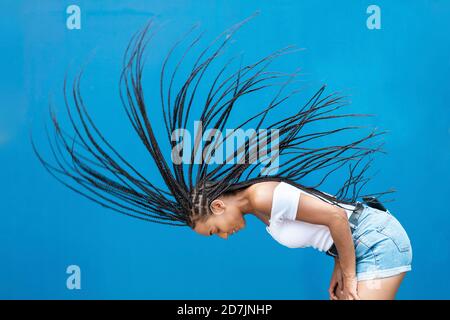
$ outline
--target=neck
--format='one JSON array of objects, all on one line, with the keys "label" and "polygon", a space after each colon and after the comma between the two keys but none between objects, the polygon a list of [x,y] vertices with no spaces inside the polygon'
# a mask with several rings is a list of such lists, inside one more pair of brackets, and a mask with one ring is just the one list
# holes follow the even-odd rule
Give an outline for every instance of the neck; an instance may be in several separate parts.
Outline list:
[{"label": "neck", "polygon": [[235,204],[240,210],[243,215],[249,214],[253,214],[255,216],[265,224],[269,226],[270,212],[262,212],[258,210],[253,206],[251,200],[250,202],[251,196],[251,192],[250,188],[245,188],[244,190],[240,191],[237,192],[234,198]]},{"label": "neck", "polygon": [[248,213],[250,213],[254,211],[254,209],[251,203],[248,188],[244,188],[246,189],[237,192],[233,198],[234,206],[235,204],[244,215]]}]

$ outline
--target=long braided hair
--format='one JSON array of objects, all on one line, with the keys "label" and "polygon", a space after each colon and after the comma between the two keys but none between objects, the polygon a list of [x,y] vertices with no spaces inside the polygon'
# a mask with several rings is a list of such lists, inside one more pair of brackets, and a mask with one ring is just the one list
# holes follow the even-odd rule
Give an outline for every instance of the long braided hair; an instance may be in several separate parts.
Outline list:
[{"label": "long braided hair", "polygon": [[[64,101],[72,129],[72,134],[62,128],[53,109],[49,108],[54,131],[54,138],[48,137],[54,162],[48,162],[39,152],[31,137],[31,142],[35,153],[48,172],[70,189],[105,207],[129,216],[147,221],[169,225],[194,227],[197,220],[210,215],[210,203],[221,195],[236,191],[261,181],[284,181],[335,205],[355,203],[363,186],[370,180],[364,174],[373,158],[363,165],[365,159],[377,152],[385,153],[382,149],[382,144],[365,146],[366,142],[387,132],[374,129],[368,134],[347,144],[318,147],[305,147],[306,143],[331,136],[339,132],[360,129],[364,126],[348,126],[317,132],[304,132],[307,125],[318,121],[340,118],[373,116],[369,114],[344,114],[336,115],[331,113],[348,104],[342,95],[335,93],[325,95],[326,85],[321,86],[300,108],[295,109],[293,114],[276,121],[269,122],[274,112],[278,113],[283,103],[301,90],[293,90],[285,95],[284,90],[298,75],[297,71],[290,74],[266,70],[276,58],[298,50],[291,45],[276,51],[251,64],[242,65],[227,73],[236,57],[229,59],[214,75],[201,110],[200,119],[202,126],[210,132],[209,138],[200,151],[201,135],[196,133],[194,146],[187,151],[185,147],[180,153],[183,159],[189,159],[188,164],[166,159],[167,153],[161,149],[161,137],[153,125],[158,121],[165,125],[163,134],[174,151],[180,141],[173,139],[175,131],[189,128],[194,98],[206,72],[222,53],[238,29],[257,14],[256,13],[221,33],[197,56],[190,72],[178,90],[174,92],[176,76],[188,54],[201,38],[201,34],[190,43],[168,78],[166,69],[175,49],[196,29],[196,24],[172,46],[163,62],[160,74],[160,104],[163,119],[156,119],[154,108],[145,102],[142,81],[144,63],[143,56],[148,43],[155,34],[155,22],[152,17],[142,29],[134,34],[125,51],[119,84],[121,102],[130,123],[153,160],[164,185],[157,185],[137,169],[108,142],[87,111],[80,92],[80,81],[83,70],[74,79],[72,88],[73,108],[67,95],[67,73],[64,79]],[[251,123],[256,123],[253,135],[247,139],[222,163],[211,163],[210,159],[221,145],[227,143],[235,137],[215,135],[229,125],[230,113],[236,108],[239,98],[273,87],[279,87],[270,103],[234,127],[236,131]],[[317,190],[329,175],[347,163],[349,167],[349,176],[334,195]],[[269,145],[275,146],[278,152],[263,163],[254,164],[255,151]],[[325,168],[329,169],[316,185],[305,186],[299,182],[311,173]],[[277,131],[277,138],[267,134],[262,128]],[[390,191],[368,194],[376,198]],[[280,162],[274,171],[273,163],[279,158]],[[195,162],[200,152],[202,161]]]}]

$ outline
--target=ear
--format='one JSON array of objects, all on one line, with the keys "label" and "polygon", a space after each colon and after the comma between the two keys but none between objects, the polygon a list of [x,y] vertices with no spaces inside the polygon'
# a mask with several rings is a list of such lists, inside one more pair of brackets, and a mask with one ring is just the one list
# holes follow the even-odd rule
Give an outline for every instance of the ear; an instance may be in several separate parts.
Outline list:
[{"label": "ear", "polygon": [[223,214],[225,211],[225,204],[222,200],[216,199],[214,200],[213,200],[210,206],[212,213],[218,215]]}]

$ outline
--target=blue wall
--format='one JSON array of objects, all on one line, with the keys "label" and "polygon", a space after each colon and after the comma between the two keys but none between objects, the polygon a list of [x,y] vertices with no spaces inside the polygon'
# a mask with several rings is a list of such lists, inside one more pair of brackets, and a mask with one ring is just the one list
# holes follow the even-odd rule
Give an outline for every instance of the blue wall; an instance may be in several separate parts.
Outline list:
[{"label": "blue wall", "polygon": [[[450,1],[353,1],[344,5],[335,1],[75,1],[1,1],[1,37],[0,166],[0,298],[145,298],[328,299],[327,290],[332,269],[332,260],[312,249],[294,250],[283,247],[270,238],[261,222],[255,218],[248,218],[248,228],[227,241],[202,237],[186,228],[174,228],[150,224],[125,217],[100,207],[66,189],[44,171],[36,159],[29,144],[28,129],[32,127],[43,150],[47,152],[42,124],[47,118],[47,108],[50,98],[62,112],[62,81],[66,68],[72,76],[83,64],[88,63],[81,88],[88,107],[109,138],[135,162],[146,165],[150,160],[128,127],[120,106],[117,86],[123,52],[130,37],[153,15],[166,24],[156,45],[150,48],[145,74],[148,100],[158,104],[156,79],[161,61],[169,45],[196,21],[207,31],[205,41],[259,9],[261,14],[237,33],[231,52],[244,51],[248,62],[292,43],[307,49],[283,60],[277,65],[285,71],[303,67],[304,79],[314,87],[326,82],[331,90],[344,90],[352,95],[352,110],[378,114],[371,121],[381,128],[391,130],[386,139],[387,156],[380,157],[375,166],[380,170],[369,190],[379,191],[393,186],[398,190],[389,208],[408,230],[414,249],[413,270],[406,278],[397,298],[449,298],[450,214],[447,204],[450,176],[450,90],[448,76],[450,72]],[[66,289],[66,267],[73,264],[80,266],[82,274],[82,290]],[[76,3],[81,9],[82,25],[80,30],[67,30],[66,25],[66,7]],[[381,9],[381,30],[368,30],[366,7],[376,3]],[[150,165],[146,174],[153,177]]]}]

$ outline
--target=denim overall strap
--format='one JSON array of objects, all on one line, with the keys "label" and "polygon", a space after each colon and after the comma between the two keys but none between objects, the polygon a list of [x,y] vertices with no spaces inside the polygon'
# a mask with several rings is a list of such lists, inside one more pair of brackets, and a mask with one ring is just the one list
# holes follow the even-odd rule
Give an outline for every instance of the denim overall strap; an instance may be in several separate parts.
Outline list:
[{"label": "denim overall strap", "polygon": [[[358,224],[358,221],[364,209],[364,205],[361,202],[357,201],[356,204],[355,208],[349,218],[349,223],[352,235]],[[333,244],[327,252],[326,250],[326,254],[333,257],[337,257],[338,255],[337,249],[334,243]]]}]

